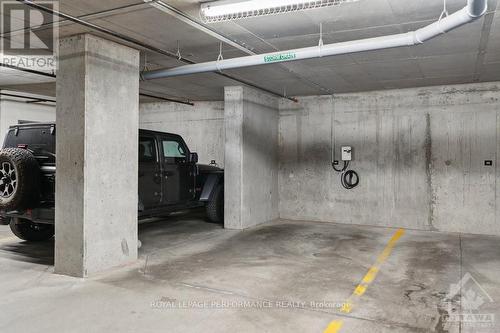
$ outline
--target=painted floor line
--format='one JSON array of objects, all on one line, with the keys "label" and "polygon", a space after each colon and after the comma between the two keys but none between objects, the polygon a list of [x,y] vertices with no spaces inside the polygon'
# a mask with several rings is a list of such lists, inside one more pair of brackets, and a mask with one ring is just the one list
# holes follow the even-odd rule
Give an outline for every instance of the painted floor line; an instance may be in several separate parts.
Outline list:
[{"label": "painted floor line", "polygon": [[325,333],[338,333],[342,327],[343,325],[343,321],[341,320],[335,320],[333,321],[332,321],[324,332]]},{"label": "painted floor line", "polygon": [[[361,281],[354,290],[352,294],[344,303],[341,310],[344,313],[350,313],[353,308],[353,304],[365,293],[369,286],[375,279],[380,270],[383,263],[387,260],[396,244],[399,239],[404,235],[405,231],[404,229],[398,229],[393,235],[382,252],[378,257],[374,265],[370,267],[368,271]],[[333,320],[329,325],[323,333],[335,333],[339,332],[343,325],[343,320]]]}]

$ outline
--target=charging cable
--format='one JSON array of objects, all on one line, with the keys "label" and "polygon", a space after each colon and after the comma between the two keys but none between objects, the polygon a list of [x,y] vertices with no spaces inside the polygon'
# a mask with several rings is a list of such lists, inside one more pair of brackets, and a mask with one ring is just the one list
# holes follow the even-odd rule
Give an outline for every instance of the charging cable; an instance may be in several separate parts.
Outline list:
[{"label": "charging cable", "polygon": [[344,163],[343,167],[340,169],[336,167],[335,162],[332,162],[332,168],[337,172],[341,173],[341,183],[344,188],[349,189],[347,190],[353,189],[359,185],[359,180],[360,182],[359,175],[353,170],[347,170],[349,166],[350,162],[348,161],[343,161]]}]

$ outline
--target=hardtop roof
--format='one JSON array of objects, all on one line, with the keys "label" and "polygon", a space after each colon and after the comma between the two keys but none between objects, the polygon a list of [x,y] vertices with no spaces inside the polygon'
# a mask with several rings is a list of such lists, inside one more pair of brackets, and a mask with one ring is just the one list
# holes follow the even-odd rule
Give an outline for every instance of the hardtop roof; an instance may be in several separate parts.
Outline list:
[{"label": "hardtop roof", "polygon": [[[56,126],[56,122],[35,122],[31,123],[17,124],[9,126],[9,130],[18,128],[22,129],[31,128],[40,128]],[[143,134],[147,133],[161,135],[169,135],[178,137],[182,137],[178,134],[151,130],[142,129],[139,129],[140,133]]]}]

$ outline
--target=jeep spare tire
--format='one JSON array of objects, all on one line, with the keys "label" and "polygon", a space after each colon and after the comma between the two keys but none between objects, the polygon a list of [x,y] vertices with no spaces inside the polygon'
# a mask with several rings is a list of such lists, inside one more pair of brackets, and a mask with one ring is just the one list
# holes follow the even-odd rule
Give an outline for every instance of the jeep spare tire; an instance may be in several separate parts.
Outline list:
[{"label": "jeep spare tire", "polygon": [[31,152],[25,149],[13,148],[5,148],[0,151],[0,209],[7,210],[19,210],[29,208],[37,205],[39,200],[40,176],[40,168],[37,161]]}]

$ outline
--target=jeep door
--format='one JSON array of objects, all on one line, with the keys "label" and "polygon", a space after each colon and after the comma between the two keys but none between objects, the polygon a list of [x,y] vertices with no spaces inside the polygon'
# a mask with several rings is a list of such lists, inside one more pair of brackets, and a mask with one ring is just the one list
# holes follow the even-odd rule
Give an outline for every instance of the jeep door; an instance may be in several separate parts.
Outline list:
[{"label": "jeep door", "polygon": [[162,135],[160,140],[163,157],[163,204],[175,204],[185,202],[193,199],[195,195],[195,172],[196,164],[188,162],[190,153],[184,141],[180,136],[172,135]]},{"label": "jeep door", "polygon": [[159,155],[159,151],[155,136],[143,133],[140,133],[139,138],[139,176],[138,180],[139,186],[139,211],[150,209],[159,206],[162,200],[162,182]]}]

